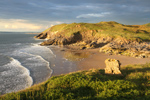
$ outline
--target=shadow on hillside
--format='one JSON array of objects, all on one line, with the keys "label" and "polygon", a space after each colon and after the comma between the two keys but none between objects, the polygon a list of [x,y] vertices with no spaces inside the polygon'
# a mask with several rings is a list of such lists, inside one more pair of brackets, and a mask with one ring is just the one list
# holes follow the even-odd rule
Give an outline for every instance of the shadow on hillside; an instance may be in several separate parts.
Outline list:
[{"label": "shadow on hillside", "polygon": [[121,69],[122,75],[118,75],[112,74],[114,75],[110,74],[105,74],[105,73],[104,69],[97,70],[99,71],[97,72],[92,74],[93,80],[95,79],[99,79],[104,82],[105,81],[112,80],[110,81],[121,79],[126,79],[126,77],[132,73],[140,73],[141,72],[142,73],[150,71],[150,67],[146,67],[144,68],[138,68],[130,69],[132,68]]},{"label": "shadow on hillside", "polygon": [[[79,98],[81,98],[82,96],[82,98],[87,96],[87,95],[91,97],[94,97],[96,95],[96,91],[92,88],[87,86],[84,87],[82,86],[80,87],[73,90],[72,89],[72,93],[76,94],[78,97]],[[76,98],[75,96],[74,98]]]}]

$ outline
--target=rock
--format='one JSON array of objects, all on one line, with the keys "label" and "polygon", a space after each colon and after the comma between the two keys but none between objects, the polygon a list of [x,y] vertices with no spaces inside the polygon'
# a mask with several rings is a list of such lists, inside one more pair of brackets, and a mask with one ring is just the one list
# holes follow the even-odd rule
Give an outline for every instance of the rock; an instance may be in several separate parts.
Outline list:
[{"label": "rock", "polygon": [[67,43],[67,39],[65,38],[52,38],[54,39],[50,39],[41,43],[40,45],[66,45]]},{"label": "rock", "polygon": [[137,57],[140,58],[147,58],[148,56],[147,55],[143,53],[144,54],[141,54]]},{"label": "rock", "polygon": [[76,43],[77,46],[86,46],[88,44],[84,42],[86,41],[83,41],[81,42]]},{"label": "rock", "polygon": [[91,40],[84,40],[84,43],[87,44],[91,43]]},{"label": "rock", "polygon": [[132,41],[119,37],[121,38],[116,38],[114,41],[115,44],[119,45],[130,44],[131,42]]},{"label": "rock", "polygon": [[86,47],[85,46],[81,46],[80,49],[81,50],[86,49]]},{"label": "rock", "polygon": [[39,45],[45,46],[43,45],[52,45],[55,41],[55,39],[50,39],[48,40],[43,42]]},{"label": "rock", "polygon": [[60,38],[59,45],[66,45],[67,43],[67,39],[66,38],[62,38],[61,40]]},{"label": "rock", "polygon": [[90,48],[95,48],[97,46],[96,42],[92,42],[88,44],[85,46],[85,47],[89,49],[89,48],[92,49]]},{"label": "rock", "polygon": [[96,47],[97,43],[94,41],[90,43],[90,46]]},{"label": "rock", "polygon": [[108,43],[112,41],[114,39],[111,37],[101,37],[103,38],[99,38],[97,41],[97,44],[104,43]]},{"label": "rock", "polygon": [[129,48],[130,51],[137,52],[139,50],[136,48],[131,47],[133,48]]},{"label": "rock", "polygon": [[139,58],[146,58],[150,56],[150,44],[147,42],[142,42],[132,41],[128,40],[130,41],[116,39],[115,40],[107,44],[100,48],[99,52],[103,52],[107,54],[111,53],[113,54],[122,55],[134,57]]},{"label": "rock", "polygon": [[39,35],[35,36],[35,38],[42,39],[46,39],[47,37],[47,33],[40,33]]},{"label": "rock", "polygon": [[116,74],[121,75],[120,66],[121,64],[118,60],[114,59],[109,59],[111,58],[105,60],[106,67],[105,70],[105,74]]}]

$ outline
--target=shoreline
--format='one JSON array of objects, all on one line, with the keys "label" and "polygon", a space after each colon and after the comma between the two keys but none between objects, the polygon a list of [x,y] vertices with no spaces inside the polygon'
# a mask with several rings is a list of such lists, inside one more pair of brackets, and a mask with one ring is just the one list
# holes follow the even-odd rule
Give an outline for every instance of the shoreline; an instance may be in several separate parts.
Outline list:
[{"label": "shoreline", "polygon": [[[53,76],[58,76],[63,74],[64,75],[81,71],[86,71],[92,69],[103,69],[105,68],[105,64],[104,61],[109,58],[111,58],[119,60],[121,63],[121,67],[126,66],[124,65],[135,64],[144,64],[148,62],[150,62],[150,58],[137,58],[125,56],[119,55],[109,55],[104,53],[100,53],[99,50],[99,48],[89,49],[80,50],[79,48],[75,46],[76,47],[68,46],[49,46],[49,47],[56,56],[56,58],[54,62],[52,61],[50,62],[51,64],[52,73],[48,79],[44,81],[37,84],[33,84],[31,87],[42,83],[46,81]],[[65,55],[72,55],[70,56],[69,57]],[[24,90],[27,88],[23,89]]]},{"label": "shoreline", "polygon": [[66,48],[62,48],[58,46],[49,46],[48,49],[49,47],[54,54],[55,55],[55,59],[52,60],[54,61],[50,61],[50,67],[53,71],[51,75],[51,77],[54,76],[58,75],[65,74],[72,72],[78,71],[76,68],[76,62],[67,60],[64,56],[65,51],[61,50]]},{"label": "shoreline", "polygon": [[[55,49],[50,48],[55,55],[58,56],[60,56],[55,60],[60,60],[55,62],[56,63],[57,63],[54,68],[52,66],[53,72],[51,76],[55,76],[63,74],[67,74],[71,72],[83,71],[93,69],[104,69],[105,67],[105,60],[109,58],[116,59],[120,61],[121,63],[121,67],[132,64],[144,64],[150,62],[150,58],[139,58],[131,57],[120,55],[111,55],[99,52],[99,49],[101,48],[87,49],[81,50],[77,47],[69,46],[58,46],[58,47],[57,51],[55,47]],[[67,70],[63,69],[61,68],[68,68]],[[63,61],[65,61],[66,60],[65,64]],[[70,68],[71,70],[68,69]],[[62,62],[59,62],[60,61]],[[57,66],[57,69],[56,67]]]}]

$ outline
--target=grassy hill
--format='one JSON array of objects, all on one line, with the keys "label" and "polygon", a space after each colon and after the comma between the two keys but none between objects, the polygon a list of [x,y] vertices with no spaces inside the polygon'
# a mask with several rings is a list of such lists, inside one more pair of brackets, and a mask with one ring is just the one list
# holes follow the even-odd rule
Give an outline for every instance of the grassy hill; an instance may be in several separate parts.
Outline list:
[{"label": "grassy hill", "polygon": [[56,25],[46,30],[37,36],[35,37],[38,38],[43,39],[47,38],[50,39],[40,44],[43,45],[68,45],[72,44],[74,46],[79,47],[79,49],[86,49],[97,48],[101,48],[100,51],[108,54],[116,54],[130,56],[140,58],[145,58],[150,57],[150,47],[148,42],[146,41],[150,41],[150,23],[142,25],[126,25],[122,24],[112,21],[108,22],[90,23],[80,23],[62,24]]},{"label": "grassy hill", "polygon": [[134,40],[139,39],[143,41],[150,41],[150,23],[143,25],[126,25],[122,24],[112,21],[108,22],[104,22],[94,23],[78,23],[64,24],[56,25],[42,32],[42,33],[46,33],[58,35],[58,34],[64,37],[68,37],[74,34],[79,33],[82,35],[83,39],[88,39],[84,37],[97,38],[109,36],[114,38],[121,37],[122,37],[129,40]]}]

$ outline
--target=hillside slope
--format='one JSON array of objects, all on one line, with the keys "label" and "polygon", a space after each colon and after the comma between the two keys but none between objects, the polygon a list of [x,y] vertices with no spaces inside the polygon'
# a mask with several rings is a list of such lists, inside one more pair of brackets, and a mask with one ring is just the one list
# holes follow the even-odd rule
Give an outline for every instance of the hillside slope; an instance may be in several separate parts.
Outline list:
[{"label": "hillside slope", "polygon": [[[148,45],[147,41],[150,41],[150,24],[138,25],[126,25],[122,24],[112,21],[108,22],[90,23],[78,23],[64,24],[56,25],[44,31],[37,36],[35,36],[35,38],[42,39],[48,39],[48,40],[40,44],[43,45],[70,45],[80,46],[80,49],[94,48],[101,47],[100,52],[103,52],[111,54],[118,54],[131,56],[136,57],[144,58],[149,56],[150,52],[149,53],[150,48],[149,43]],[[146,50],[146,55],[145,53]],[[143,53],[144,51],[144,55]]]},{"label": "hillside slope", "polygon": [[45,38],[49,39],[55,36],[56,37],[61,37],[68,38],[72,36],[73,35],[77,35],[75,34],[81,35],[82,39],[81,37],[82,40],[89,39],[104,37],[109,36],[113,38],[120,37],[122,37],[129,40],[134,40],[138,39],[146,41],[147,39],[149,42],[150,38],[150,28],[149,24],[141,25],[125,25],[115,22],[111,21],[109,22],[91,23],[78,23],[64,24],[56,25],[52,27],[47,29],[37,36],[36,37],[36,38],[45,39]]}]

